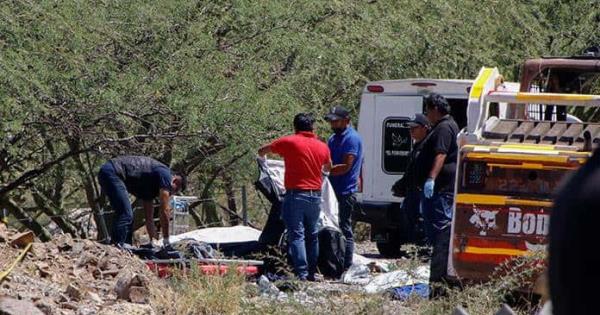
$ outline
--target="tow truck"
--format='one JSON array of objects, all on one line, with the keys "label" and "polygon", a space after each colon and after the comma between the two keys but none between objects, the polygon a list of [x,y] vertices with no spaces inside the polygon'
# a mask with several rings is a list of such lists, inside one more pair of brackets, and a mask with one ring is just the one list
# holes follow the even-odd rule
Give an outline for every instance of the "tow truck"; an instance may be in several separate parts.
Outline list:
[{"label": "tow truck", "polygon": [[[496,90],[501,76],[497,68],[482,68],[474,82],[469,95],[467,115],[468,126],[460,132],[458,138],[459,150],[449,256],[448,274],[453,278],[472,281],[486,281],[493,274],[496,267],[512,258],[525,255],[531,251],[545,248],[548,238],[553,193],[564,178],[583,164],[589,158],[592,146],[600,142],[600,124],[593,122],[600,107],[600,95],[582,94],[598,88],[597,79],[600,68],[600,55],[589,55],[567,58],[546,58],[531,60],[523,65],[520,92]],[[503,120],[494,114],[494,106],[499,103],[509,103],[509,113]]]}]

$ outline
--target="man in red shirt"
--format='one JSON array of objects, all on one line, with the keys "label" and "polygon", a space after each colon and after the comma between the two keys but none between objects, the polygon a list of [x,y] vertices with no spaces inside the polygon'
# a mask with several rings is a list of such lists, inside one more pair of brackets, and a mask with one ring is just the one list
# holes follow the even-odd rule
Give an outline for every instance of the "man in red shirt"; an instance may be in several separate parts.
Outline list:
[{"label": "man in red shirt", "polygon": [[282,137],[258,149],[258,155],[262,157],[269,153],[274,153],[283,157],[285,166],[284,184],[286,191],[282,205],[282,218],[286,226],[288,238],[288,251],[292,259],[296,276],[301,280],[313,281],[316,270],[318,254],[318,230],[317,223],[319,218],[323,172],[329,172],[331,168],[330,152],[326,144],[318,139],[313,132],[314,119],[311,114],[299,113],[294,118],[294,124],[295,134]]}]

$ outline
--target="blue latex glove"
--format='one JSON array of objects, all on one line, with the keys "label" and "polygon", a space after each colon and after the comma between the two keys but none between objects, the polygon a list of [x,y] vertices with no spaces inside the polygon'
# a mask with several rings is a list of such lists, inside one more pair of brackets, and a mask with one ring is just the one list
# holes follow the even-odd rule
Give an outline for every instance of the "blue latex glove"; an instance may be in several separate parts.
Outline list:
[{"label": "blue latex glove", "polygon": [[435,180],[430,178],[429,177],[424,185],[424,194],[427,199],[431,198],[433,195],[435,183]]}]

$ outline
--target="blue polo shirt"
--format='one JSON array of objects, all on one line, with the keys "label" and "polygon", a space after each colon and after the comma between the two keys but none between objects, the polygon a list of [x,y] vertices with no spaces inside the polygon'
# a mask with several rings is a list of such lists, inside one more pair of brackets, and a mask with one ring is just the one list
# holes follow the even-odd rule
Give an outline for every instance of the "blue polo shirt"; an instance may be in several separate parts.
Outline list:
[{"label": "blue polo shirt", "polygon": [[363,159],[362,141],[357,131],[349,125],[342,134],[335,134],[330,137],[328,141],[328,145],[330,150],[333,165],[341,164],[345,155],[350,154],[355,156],[354,162],[350,170],[345,174],[337,176],[330,176],[329,179],[336,194],[339,195],[348,195],[358,191],[359,179],[361,167]]}]

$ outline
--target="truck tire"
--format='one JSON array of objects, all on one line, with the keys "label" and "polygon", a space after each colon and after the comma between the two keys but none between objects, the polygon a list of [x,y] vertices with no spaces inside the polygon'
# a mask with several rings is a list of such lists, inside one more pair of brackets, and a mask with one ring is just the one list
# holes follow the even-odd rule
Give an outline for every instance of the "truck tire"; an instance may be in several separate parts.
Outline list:
[{"label": "truck tire", "polygon": [[376,245],[379,252],[383,257],[388,258],[396,258],[401,257],[402,253],[400,248],[402,244],[398,239],[386,242],[377,242]]}]

